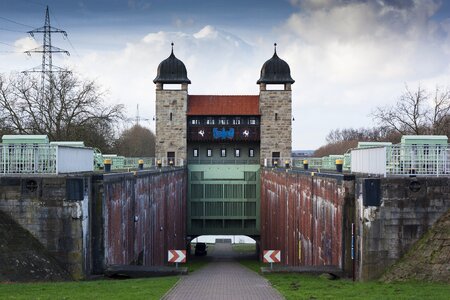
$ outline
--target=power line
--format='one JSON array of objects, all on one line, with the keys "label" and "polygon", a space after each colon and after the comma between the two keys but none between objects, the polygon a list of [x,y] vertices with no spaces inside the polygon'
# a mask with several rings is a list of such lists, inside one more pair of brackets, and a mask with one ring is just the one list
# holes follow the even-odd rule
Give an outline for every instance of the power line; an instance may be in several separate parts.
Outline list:
[{"label": "power line", "polygon": [[13,32],[24,33],[24,31],[15,30],[4,28],[0,28],[0,30],[5,31]]},{"label": "power line", "polygon": [[41,73],[41,92],[43,96],[45,91],[45,86],[46,81],[51,82],[53,72],[68,72],[57,66],[53,66],[52,61],[52,53],[64,53],[70,55],[68,51],[51,45],[51,33],[60,33],[67,37],[67,33],[63,30],[50,26],[50,23],[49,9],[47,5],[46,9],[45,20],[44,26],[28,31],[28,32],[33,38],[35,33],[43,33],[43,43],[40,47],[30,50],[24,52],[30,55],[33,53],[42,53],[42,64],[40,67],[36,67],[30,70],[24,72],[24,73],[31,72],[37,72]]},{"label": "power line", "polygon": [[15,46],[4,42],[2,42],[0,40],[0,44],[2,44],[12,47],[17,48],[19,48]]},{"label": "power line", "polygon": [[[68,42],[71,47],[74,51],[76,56],[80,58],[80,54],[79,56],[78,52],[73,45],[68,35],[64,35],[64,37]],[[62,27],[55,14],[53,13],[51,13],[51,15],[58,25],[60,27]]]},{"label": "power line", "polygon": [[3,17],[0,16],[0,20],[1,19],[11,22],[11,23],[15,23],[15,24],[31,28],[33,28],[33,26],[28,25],[18,22],[15,21],[7,18]]},{"label": "power line", "polygon": [[46,5],[40,2],[28,0],[22,0],[22,1],[37,5],[44,7],[46,7]]}]

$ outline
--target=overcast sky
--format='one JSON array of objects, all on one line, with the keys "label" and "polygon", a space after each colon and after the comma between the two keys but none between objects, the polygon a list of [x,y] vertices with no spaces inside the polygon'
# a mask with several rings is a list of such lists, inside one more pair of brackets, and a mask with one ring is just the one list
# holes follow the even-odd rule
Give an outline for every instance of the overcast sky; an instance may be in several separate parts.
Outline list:
[{"label": "overcast sky", "polygon": [[[98,0],[94,1],[28,0],[0,0],[0,73],[26,70],[39,65],[42,58],[38,55],[27,56],[22,52],[42,44],[42,36],[35,36],[36,40],[27,37],[26,31],[43,26],[46,3],[50,6],[51,25],[67,31],[69,39],[52,34],[53,45],[71,51],[70,58],[54,54],[53,63],[61,67],[68,66],[83,77],[96,80],[109,94],[107,102],[125,104],[129,116],[134,117],[139,103],[141,117],[152,119],[155,113],[155,94],[153,81],[159,63],[170,55],[170,42],[175,42],[174,54],[185,63],[192,83],[189,87],[190,94],[258,94],[258,81],[262,64],[273,55],[273,42],[278,42],[277,53],[290,65],[292,78],[296,81],[293,87],[293,149],[315,149],[325,143],[325,138],[330,129],[373,126],[373,122],[369,114],[375,107],[394,103],[404,90],[405,84],[415,88],[419,84],[428,88],[450,85],[450,1],[426,0],[285,0],[270,1],[252,0],[229,1],[197,0]],[[154,122],[148,121],[144,125],[154,129]]]}]

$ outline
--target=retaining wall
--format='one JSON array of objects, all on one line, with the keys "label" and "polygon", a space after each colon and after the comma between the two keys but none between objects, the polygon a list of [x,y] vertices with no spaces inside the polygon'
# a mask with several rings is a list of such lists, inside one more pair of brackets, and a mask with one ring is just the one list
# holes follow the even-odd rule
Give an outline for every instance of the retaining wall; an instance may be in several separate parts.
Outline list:
[{"label": "retaining wall", "polygon": [[89,258],[87,254],[89,246],[88,215],[88,207],[90,183],[90,177],[81,175],[77,176],[35,176],[24,175],[20,176],[0,178],[0,210],[7,214],[20,225],[31,233],[57,261],[75,279],[81,279],[89,269]]},{"label": "retaining wall", "polygon": [[327,265],[349,270],[351,263],[350,250],[351,220],[353,211],[354,187],[354,177],[340,174],[316,174],[308,172],[264,168],[261,172],[261,249],[266,250],[281,250],[282,264],[289,266],[318,266]]},{"label": "retaining wall", "polygon": [[360,279],[366,280],[378,278],[385,270],[399,259],[410,249],[412,245],[424,235],[438,219],[450,209],[450,177],[426,177],[405,177],[401,178],[380,178],[376,179],[362,178],[357,179],[356,197],[357,219],[357,274]]},{"label": "retaining wall", "polygon": [[[167,264],[167,253],[169,249],[186,249],[186,185],[187,178],[185,169],[165,171],[145,171],[134,173],[104,175],[101,188],[97,187],[97,191],[103,193],[103,197],[93,197],[98,201],[102,201],[102,205],[93,205],[97,208],[97,220],[105,223],[94,225],[97,230],[104,229],[104,233],[97,231],[96,235],[103,238],[103,242],[95,245],[101,249],[96,249],[96,253],[101,253],[96,262],[101,263],[103,267],[95,266],[96,271],[114,264],[155,266]],[[99,213],[103,216],[103,220],[98,218]],[[98,209],[102,209],[101,214]]]}]

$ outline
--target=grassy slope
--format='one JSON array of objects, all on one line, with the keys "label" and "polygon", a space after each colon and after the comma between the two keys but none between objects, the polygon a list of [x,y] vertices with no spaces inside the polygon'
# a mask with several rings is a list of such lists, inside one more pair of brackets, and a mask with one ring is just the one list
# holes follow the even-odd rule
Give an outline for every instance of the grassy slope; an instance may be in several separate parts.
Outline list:
[{"label": "grassy slope", "polygon": [[[349,280],[331,280],[324,278],[310,275],[292,274],[267,274],[265,276],[276,289],[287,299],[449,299],[450,291],[450,286],[445,284],[417,282],[412,281],[397,283],[365,282],[353,282]],[[256,261],[244,261],[240,262],[254,271],[258,272],[260,267],[265,265]]]},{"label": "grassy slope", "polygon": [[162,277],[160,278],[134,279],[132,280],[105,280],[78,282],[40,283],[14,284],[0,284],[0,299],[93,299],[97,300],[106,299],[160,299],[177,281],[180,277]]},{"label": "grassy slope", "polygon": [[[97,300],[106,299],[159,299],[180,279],[178,275],[173,277],[166,277],[122,280],[104,280],[92,281],[70,282],[46,283],[0,283],[0,299],[93,299]],[[189,268],[189,272],[193,272],[199,269],[208,263],[206,260],[190,260],[185,266]]]}]

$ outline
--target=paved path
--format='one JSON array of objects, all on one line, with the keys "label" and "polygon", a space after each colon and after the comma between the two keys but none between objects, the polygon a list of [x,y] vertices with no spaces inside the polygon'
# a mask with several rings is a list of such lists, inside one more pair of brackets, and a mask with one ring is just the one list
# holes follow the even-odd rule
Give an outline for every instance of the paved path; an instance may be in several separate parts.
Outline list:
[{"label": "paved path", "polygon": [[231,244],[216,243],[214,248],[213,259],[209,264],[197,271],[182,278],[175,287],[162,299],[193,299],[197,300],[204,299],[259,299],[284,299],[276,290],[271,287],[266,279],[236,262],[231,257],[232,253]]}]

